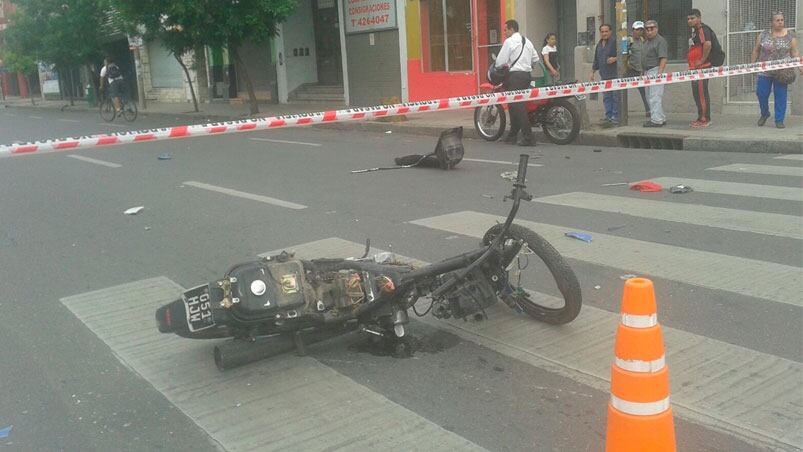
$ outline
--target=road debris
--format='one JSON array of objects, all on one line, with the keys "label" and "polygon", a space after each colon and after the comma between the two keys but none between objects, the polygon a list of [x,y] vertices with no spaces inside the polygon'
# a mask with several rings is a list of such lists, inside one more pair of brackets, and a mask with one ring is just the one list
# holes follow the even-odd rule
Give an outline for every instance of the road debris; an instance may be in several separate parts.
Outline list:
[{"label": "road debris", "polygon": [[172,159],[172,155],[169,153],[164,153],[157,156],[158,160],[170,160]]},{"label": "road debris", "polygon": [[489,199],[494,199],[494,196],[491,194],[482,194],[482,197]]},{"label": "road debris", "polygon": [[642,192],[658,192],[662,191],[663,187],[656,183],[649,181],[643,181],[634,184],[630,186],[630,189]]},{"label": "road debris", "polygon": [[141,212],[144,208],[144,206],[137,206],[139,207],[134,207],[130,208],[125,211],[124,212],[125,215],[135,215]]},{"label": "road debris", "polygon": [[589,243],[593,240],[591,235],[577,232],[568,232],[564,234],[567,237],[573,238]]},{"label": "road debris", "polygon": [[602,184],[601,187],[605,187],[622,186],[628,185],[631,183],[627,182],[619,182],[617,183],[610,183]]},{"label": "road debris", "polygon": [[601,286],[600,285],[596,285],[595,284],[594,289],[597,290],[601,289]]},{"label": "road debris", "polygon": [[675,194],[679,194],[691,192],[694,191],[692,187],[686,185],[680,184],[681,185],[677,185],[670,187],[669,192]]},{"label": "road debris", "polygon": [[386,134],[392,134],[392,130],[389,130],[384,133]]},{"label": "road debris", "polygon": [[625,281],[629,279],[636,278],[637,276],[638,275],[628,274],[624,274],[626,275],[622,275],[619,277],[621,280],[625,280]]},{"label": "road debris", "polygon": [[504,179],[512,181],[515,181],[517,177],[517,171],[507,171],[500,174],[500,176]]},{"label": "road debris", "polygon": [[0,429],[0,438],[7,438],[10,434],[11,431],[13,427],[13,425],[10,425],[10,426]]}]

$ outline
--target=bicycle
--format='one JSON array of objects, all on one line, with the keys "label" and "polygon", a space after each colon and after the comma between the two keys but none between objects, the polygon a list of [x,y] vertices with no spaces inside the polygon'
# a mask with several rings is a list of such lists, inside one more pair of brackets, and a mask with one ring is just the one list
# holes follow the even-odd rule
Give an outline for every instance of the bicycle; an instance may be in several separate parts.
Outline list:
[{"label": "bicycle", "polygon": [[121,96],[121,108],[120,112],[115,111],[112,97],[104,95],[101,100],[99,107],[101,117],[107,122],[111,122],[119,115],[123,116],[123,118],[129,122],[134,121],[137,117],[138,112],[136,103],[132,101],[126,96]]}]

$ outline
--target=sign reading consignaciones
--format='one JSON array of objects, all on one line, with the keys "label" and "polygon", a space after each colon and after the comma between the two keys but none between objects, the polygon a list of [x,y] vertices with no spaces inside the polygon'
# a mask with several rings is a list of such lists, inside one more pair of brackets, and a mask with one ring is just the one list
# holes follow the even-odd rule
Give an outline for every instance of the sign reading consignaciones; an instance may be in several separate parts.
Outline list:
[{"label": "sign reading consignaciones", "polygon": [[397,27],[396,6],[396,0],[344,0],[345,12],[344,16],[345,22],[345,32],[348,34],[370,32],[382,30],[393,29]]}]

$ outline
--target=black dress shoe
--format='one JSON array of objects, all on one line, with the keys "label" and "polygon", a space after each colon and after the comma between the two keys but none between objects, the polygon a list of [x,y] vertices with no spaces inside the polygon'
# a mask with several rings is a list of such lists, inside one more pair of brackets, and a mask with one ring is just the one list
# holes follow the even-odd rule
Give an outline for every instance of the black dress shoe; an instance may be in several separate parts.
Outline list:
[{"label": "black dress shoe", "polygon": [[761,116],[757,123],[758,126],[764,126],[769,117]]},{"label": "black dress shoe", "polygon": [[651,121],[648,121],[643,124],[643,127],[650,128],[659,128],[664,126],[665,125],[665,121],[664,123],[655,123]]}]

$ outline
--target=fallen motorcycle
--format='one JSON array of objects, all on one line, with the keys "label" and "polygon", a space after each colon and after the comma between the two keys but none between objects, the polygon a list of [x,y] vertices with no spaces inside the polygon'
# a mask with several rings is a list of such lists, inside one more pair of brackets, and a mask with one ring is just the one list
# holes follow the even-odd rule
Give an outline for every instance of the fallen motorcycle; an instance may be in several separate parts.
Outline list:
[{"label": "fallen motorcycle", "polygon": [[[493,226],[485,233],[480,248],[428,265],[419,267],[399,260],[389,253],[381,253],[369,259],[367,245],[365,255],[358,259],[300,259],[286,252],[232,266],[221,279],[187,290],[179,299],[158,308],[156,316],[159,331],[193,339],[234,338],[214,348],[215,364],[223,370],[296,349],[299,354],[305,354],[305,345],[356,330],[393,345],[394,354],[403,356],[410,353],[410,344],[406,334],[410,310],[420,317],[430,313],[436,317],[481,320],[487,317],[486,309],[500,300],[515,311],[550,324],[565,324],[576,318],[581,308],[581,291],[576,275],[559,253],[541,236],[527,228],[513,223],[521,201],[533,198],[524,190],[528,156],[521,154],[515,186],[507,199],[512,199],[512,207],[504,223]],[[562,298],[551,297],[550,304],[524,288],[528,270],[536,268],[536,258],[540,259],[555,283]],[[528,283],[543,282],[543,275],[536,275]],[[427,308],[422,312],[418,311],[422,304]]]}]

